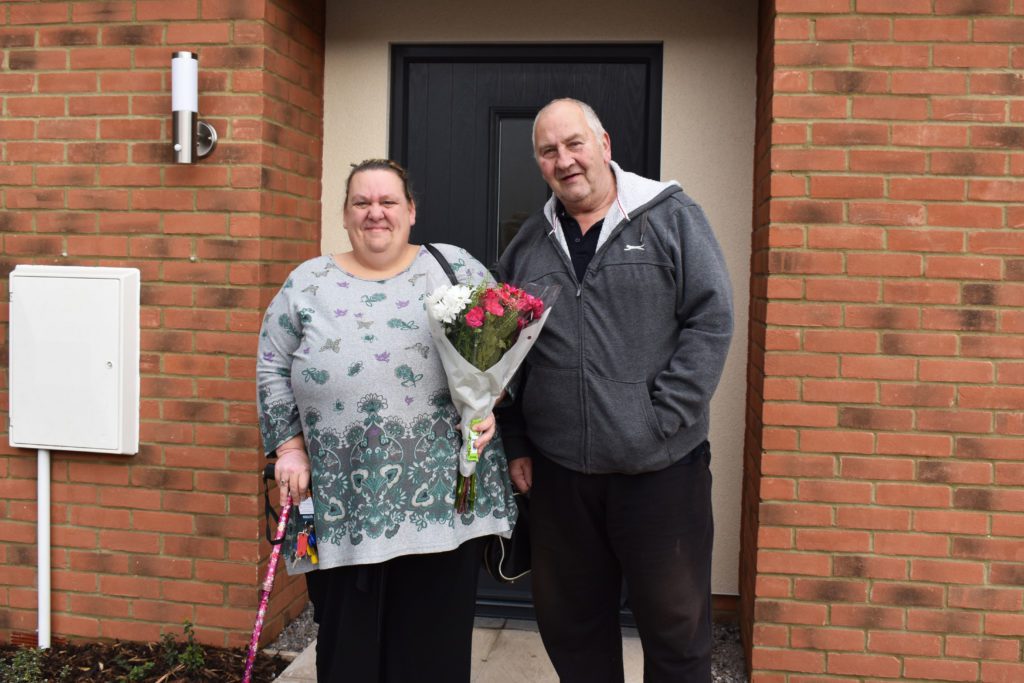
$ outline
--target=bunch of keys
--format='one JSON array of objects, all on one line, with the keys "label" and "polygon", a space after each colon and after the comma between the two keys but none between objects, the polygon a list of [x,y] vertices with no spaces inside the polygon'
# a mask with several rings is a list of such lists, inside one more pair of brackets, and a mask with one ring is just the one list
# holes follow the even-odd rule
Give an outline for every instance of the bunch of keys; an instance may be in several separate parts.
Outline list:
[{"label": "bunch of keys", "polygon": [[318,564],[317,544],[314,523],[314,511],[312,498],[306,498],[298,507],[298,514],[293,517],[297,522],[294,535],[295,541],[293,546],[286,549],[291,561],[295,562],[307,558],[313,566]]}]

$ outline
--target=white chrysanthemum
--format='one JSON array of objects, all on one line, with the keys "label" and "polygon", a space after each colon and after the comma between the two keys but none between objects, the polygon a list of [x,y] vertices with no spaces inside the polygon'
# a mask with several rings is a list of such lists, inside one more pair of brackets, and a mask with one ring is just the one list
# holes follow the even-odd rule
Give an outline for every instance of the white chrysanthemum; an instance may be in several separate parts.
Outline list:
[{"label": "white chrysanthemum", "polygon": [[452,286],[444,285],[434,290],[428,297],[427,302],[428,309],[432,316],[443,323],[448,324],[454,322],[457,316],[472,301],[472,289],[464,285],[456,285]]}]

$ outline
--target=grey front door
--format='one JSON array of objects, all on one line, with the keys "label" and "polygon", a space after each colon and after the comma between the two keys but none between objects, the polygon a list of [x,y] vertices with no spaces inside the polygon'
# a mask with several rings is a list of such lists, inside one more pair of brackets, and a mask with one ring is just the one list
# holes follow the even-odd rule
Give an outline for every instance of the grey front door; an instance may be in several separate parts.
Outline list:
[{"label": "grey front door", "polygon": [[[532,120],[539,108],[556,97],[575,97],[594,107],[612,140],[613,157],[624,169],[657,179],[660,165],[662,45],[658,44],[573,44],[569,45],[394,45],[392,49],[390,156],[408,168],[417,202],[417,220],[411,238],[414,243],[445,242],[462,246],[483,263],[492,266],[523,220],[541,207],[549,193],[534,164],[532,152]],[[482,573],[478,595],[478,615],[531,617],[529,581],[509,586],[498,584]]]}]

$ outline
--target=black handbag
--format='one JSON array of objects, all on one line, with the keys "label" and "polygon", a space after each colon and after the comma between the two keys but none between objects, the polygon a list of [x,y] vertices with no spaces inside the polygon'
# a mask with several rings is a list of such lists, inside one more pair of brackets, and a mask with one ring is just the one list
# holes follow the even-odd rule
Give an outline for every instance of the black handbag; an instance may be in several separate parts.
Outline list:
[{"label": "black handbag", "polygon": [[484,554],[484,566],[489,575],[498,583],[513,583],[527,575],[531,568],[529,529],[529,498],[524,494],[516,493],[514,497],[518,510],[518,519],[509,539],[496,535],[488,538]]}]

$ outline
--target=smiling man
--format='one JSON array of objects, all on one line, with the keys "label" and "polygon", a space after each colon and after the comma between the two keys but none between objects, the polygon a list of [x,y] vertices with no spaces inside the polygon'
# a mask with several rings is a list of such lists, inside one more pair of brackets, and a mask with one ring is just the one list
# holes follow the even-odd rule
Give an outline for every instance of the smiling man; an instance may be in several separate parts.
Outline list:
[{"label": "smiling man", "polygon": [[563,683],[623,682],[622,651],[618,615],[623,577],[643,645],[645,682],[710,682],[712,517],[708,404],[721,376],[732,333],[731,291],[723,257],[702,209],[674,182],[661,183],[625,171],[611,160],[611,140],[594,111],[581,101],[560,98],[543,107],[534,121],[534,152],[540,171],[554,194],[542,210],[528,219],[505,251],[499,265],[501,279],[517,284],[560,284],[563,291],[524,366],[514,405],[500,416],[513,481],[521,491],[531,490],[531,533],[534,599],[542,640]]}]

